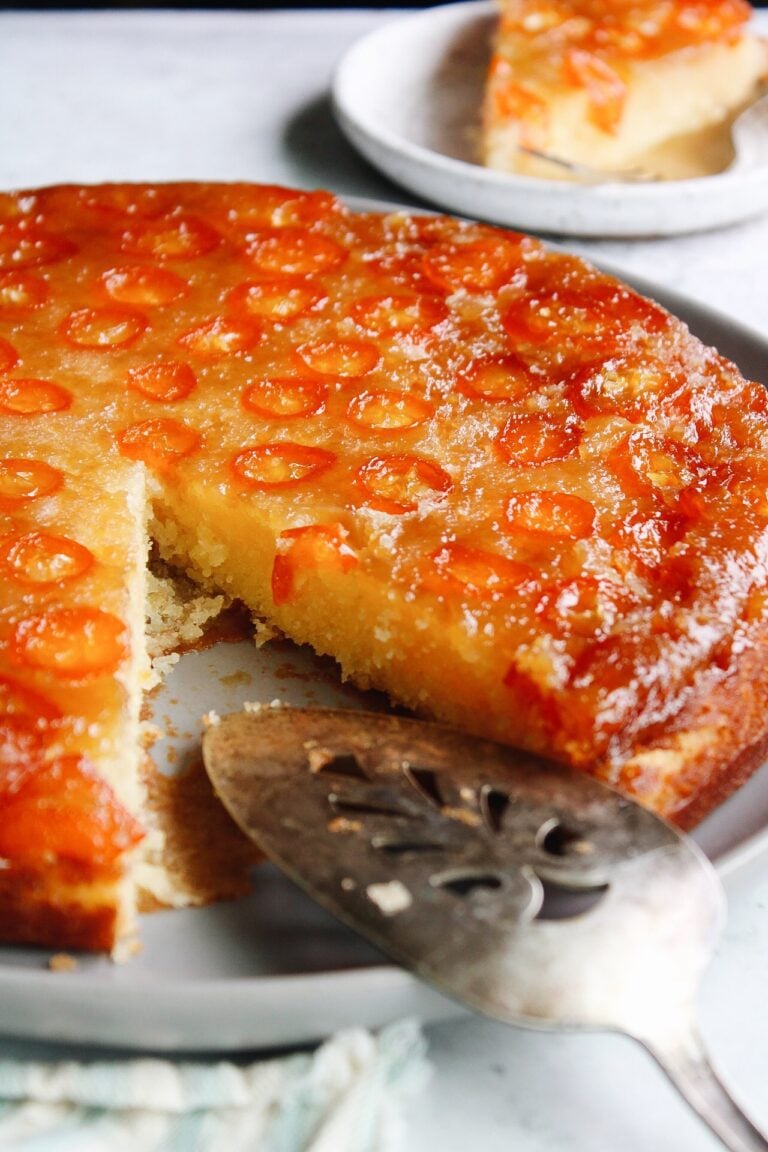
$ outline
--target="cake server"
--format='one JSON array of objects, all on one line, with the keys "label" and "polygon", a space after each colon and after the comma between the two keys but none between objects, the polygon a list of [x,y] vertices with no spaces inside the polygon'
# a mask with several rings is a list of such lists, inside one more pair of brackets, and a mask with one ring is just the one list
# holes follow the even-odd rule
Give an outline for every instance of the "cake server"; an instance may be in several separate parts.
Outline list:
[{"label": "cake server", "polygon": [[697,846],[673,827],[605,785],[556,764],[431,723],[386,714],[281,708],[226,716],[204,734],[203,755],[214,789],[239,826],[295,881],[319,903],[419,977],[481,1013],[508,1023],[535,1027],[616,1030],[634,1037],[652,1054],[690,1105],[732,1152],[767,1152],[768,1143],[736,1104],[713,1069],[696,1026],[697,989],[724,919],[724,898],[717,874]]}]

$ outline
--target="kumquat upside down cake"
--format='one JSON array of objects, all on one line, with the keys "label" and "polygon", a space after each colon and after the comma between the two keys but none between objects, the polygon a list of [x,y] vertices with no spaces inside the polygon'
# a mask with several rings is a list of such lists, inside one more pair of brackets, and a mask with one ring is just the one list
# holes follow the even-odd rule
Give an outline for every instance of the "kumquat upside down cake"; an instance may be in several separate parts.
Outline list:
[{"label": "kumquat upside down cake", "polygon": [[525,236],[438,216],[354,213],[331,195],[263,185],[59,186],[0,198],[0,566],[3,570],[0,621],[0,934],[4,940],[109,950],[130,931],[142,861],[146,807],[140,776],[139,708],[147,675],[144,604],[148,537],[166,560],[206,589],[238,598],[293,639],[336,657],[345,675],[424,715],[555,758],[605,779],[681,825],[694,824],[743,780],[763,756],[768,730],[768,405],[765,392],[657,305],[583,262]]}]

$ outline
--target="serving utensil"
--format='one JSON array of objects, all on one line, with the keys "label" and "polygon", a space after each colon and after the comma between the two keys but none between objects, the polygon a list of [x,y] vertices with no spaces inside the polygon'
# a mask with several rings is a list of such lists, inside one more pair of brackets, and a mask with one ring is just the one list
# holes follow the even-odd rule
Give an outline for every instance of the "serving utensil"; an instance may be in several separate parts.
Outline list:
[{"label": "serving utensil", "polygon": [[[766,92],[735,117],[730,127],[733,156],[730,162],[722,171],[731,172],[768,164],[768,92]],[[581,183],[641,183],[656,182],[662,179],[659,175],[639,167],[611,170],[601,168],[559,157],[545,151],[519,146],[519,150],[529,156],[568,173],[571,178]]]},{"label": "serving utensil", "polygon": [[641,168],[633,167],[612,170],[593,166],[585,163],[567,159],[542,150],[517,144],[517,151],[540,162],[558,169],[563,173],[567,173],[568,177],[578,182],[588,184],[613,183],[641,183],[658,182],[663,178],[659,175]]},{"label": "serving utensil", "polygon": [[327,909],[415,974],[481,1013],[512,1024],[537,1027],[617,1030],[635,1038],[653,1055],[689,1104],[732,1152],[767,1152],[768,1142],[736,1104],[712,1067],[696,1025],[696,991],[724,919],[724,897],[715,871],[695,844],[674,828],[602,783],[534,756],[429,723],[386,714],[265,707],[261,712],[230,715],[208,729],[203,740],[204,761],[215,790],[239,826],[294,880]]}]

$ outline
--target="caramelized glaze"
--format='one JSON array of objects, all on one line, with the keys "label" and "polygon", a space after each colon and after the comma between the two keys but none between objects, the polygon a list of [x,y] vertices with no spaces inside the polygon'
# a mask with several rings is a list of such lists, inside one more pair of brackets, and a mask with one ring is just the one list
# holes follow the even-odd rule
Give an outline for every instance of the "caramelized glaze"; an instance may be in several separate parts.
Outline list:
[{"label": "caramelized glaze", "polygon": [[[672,816],[712,781],[666,773],[636,753],[666,739],[704,680],[717,692],[747,651],[764,645],[768,510],[765,494],[768,411],[764,390],[695,339],[663,309],[575,258],[551,251],[534,239],[448,218],[351,213],[329,194],[244,186],[150,185],[58,188],[2,197],[0,208],[0,406],[3,416],[0,492],[2,791],[0,856],[22,860],[55,856],[111,865],[141,834],[99,774],[98,730],[117,699],[114,686],[130,655],[108,550],[95,555],[83,526],[99,511],[90,498],[76,502],[86,468],[99,482],[125,459],[147,467],[152,492],[211,501],[210,528],[215,528],[216,500],[241,517],[244,549],[253,516],[270,532],[270,601],[252,605],[267,613],[311,613],[320,589],[373,588],[389,598],[406,647],[421,626],[433,649],[450,637],[424,708],[598,771]],[[377,647],[366,674],[409,704],[422,707],[397,670],[397,634]],[[463,668],[485,686],[465,688],[474,723],[461,711]],[[718,5],[724,35],[740,5]]]}]

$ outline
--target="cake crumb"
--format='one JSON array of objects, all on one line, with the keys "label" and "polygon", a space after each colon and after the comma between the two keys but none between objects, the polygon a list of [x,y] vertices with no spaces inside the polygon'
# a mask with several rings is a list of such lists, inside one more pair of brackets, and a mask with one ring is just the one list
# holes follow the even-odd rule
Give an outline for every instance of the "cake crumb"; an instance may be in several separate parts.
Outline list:
[{"label": "cake crumb", "polygon": [[315,741],[314,746],[307,749],[308,753],[307,759],[310,772],[314,774],[318,773],[333,761],[334,757],[333,750],[320,746]]},{"label": "cake crumb", "polygon": [[142,746],[146,751],[159,741],[165,738],[166,734],[165,729],[151,721],[146,720],[142,720],[139,727],[139,739]]},{"label": "cake crumb", "polygon": [[76,958],[68,953],[61,952],[53,954],[49,959],[48,964],[49,970],[55,972],[71,972],[76,970],[79,966]]},{"label": "cake crumb", "polygon": [[253,616],[254,635],[253,637],[255,645],[258,650],[272,640],[281,636],[280,630],[266,621],[256,616]]},{"label": "cake crumb", "polygon": [[205,728],[208,729],[218,726],[221,722],[221,716],[214,710],[210,710],[202,716],[202,722]]},{"label": "cake crumb", "polygon": [[143,951],[143,944],[137,937],[132,936],[118,942],[111,954],[111,959],[114,964],[121,965],[128,963]]}]

